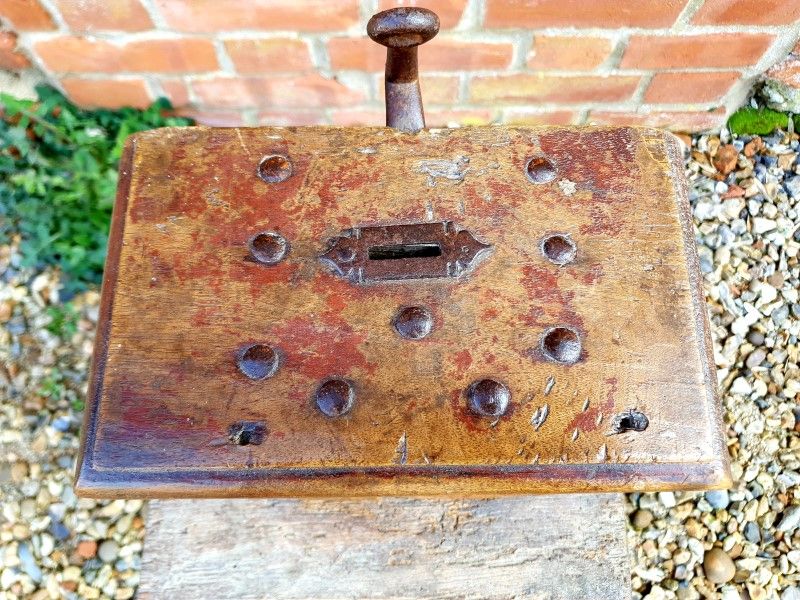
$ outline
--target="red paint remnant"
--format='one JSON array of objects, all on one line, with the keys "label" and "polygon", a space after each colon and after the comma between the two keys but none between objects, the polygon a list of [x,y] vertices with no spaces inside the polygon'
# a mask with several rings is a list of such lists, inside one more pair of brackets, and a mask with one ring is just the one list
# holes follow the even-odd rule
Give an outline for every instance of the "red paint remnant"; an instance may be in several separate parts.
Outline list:
[{"label": "red paint remnant", "polygon": [[[522,270],[521,283],[530,300],[530,308],[527,314],[522,315],[523,324],[534,327],[548,327],[559,324],[571,325],[583,333],[585,329],[583,318],[578,314],[573,305],[575,292],[569,291],[562,291],[558,284],[558,271],[545,266],[533,265],[526,265]],[[552,318],[548,321],[542,319],[548,316]],[[554,314],[553,308],[559,312]]]},{"label": "red paint remnant", "polygon": [[[290,219],[316,223],[325,223],[329,215],[336,213],[339,202],[352,195],[353,191],[380,181],[383,175],[382,170],[377,168],[359,169],[340,168],[333,171],[307,178],[304,183],[308,188],[309,193],[300,197],[295,194],[286,196],[281,203],[281,211]],[[376,159],[374,155],[366,155],[362,158],[372,166]],[[298,179],[295,174],[291,179]]]},{"label": "red paint remnant", "polygon": [[499,311],[495,308],[487,308],[482,311],[482,318],[486,320],[493,319],[499,315]]},{"label": "red paint remnant", "polygon": [[615,397],[617,390],[617,377],[611,377],[604,380],[609,387],[605,400],[602,404],[590,402],[589,408],[585,411],[578,413],[572,420],[567,427],[565,431],[569,433],[573,432],[576,428],[583,432],[588,432],[598,430],[597,417],[602,412],[604,421],[610,419],[614,411]]},{"label": "red paint remnant", "polygon": [[570,269],[570,274],[579,278],[582,283],[586,285],[594,285],[602,278],[604,273],[603,266],[600,264],[596,264],[589,269],[581,272],[579,276],[578,269],[574,268]]},{"label": "red paint remnant", "polygon": [[191,317],[191,324],[196,327],[206,326],[210,325],[211,321],[211,317],[215,314],[217,308],[213,307],[207,307],[205,308],[201,308],[193,313]]},{"label": "red paint remnant", "polygon": [[590,224],[584,224],[579,228],[579,232],[584,235],[607,235],[611,237],[615,237],[619,235],[622,229],[622,224],[619,218],[616,218],[611,215],[600,205],[591,205],[588,210],[591,220]]},{"label": "red paint remnant", "polygon": [[[643,141],[632,137],[642,135],[630,130],[615,129],[595,131],[590,130],[580,131],[564,129],[558,129],[551,131],[543,131],[539,139],[543,153],[556,163],[559,179],[566,179],[575,183],[578,192],[589,191],[592,195],[592,202],[606,203],[631,200],[631,190],[635,189],[635,185],[628,185],[628,181],[639,177],[639,170],[634,151]],[[593,148],[593,154],[588,160],[585,154],[578,154],[578,149]],[[564,197],[565,202],[579,201],[580,194],[570,197]]]},{"label": "red paint remnant", "polygon": [[471,432],[487,431],[487,425],[491,422],[487,419],[481,418],[473,414],[469,409],[464,398],[461,390],[457,389],[451,392],[450,397],[450,403],[452,411],[456,418]]},{"label": "red paint remnant", "polygon": [[334,375],[346,376],[355,369],[362,369],[368,374],[374,373],[377,366],[369,361],[359,347],[366,341],[367,334],[355,331],[348,322],[332,312],[326,312],[319,316],[297,317],[275,325],[270,328],[270,337],[279,341],[280,346],[286,356],[285,364],[287,369],[300,373],[313,380],[317,380]]},{"label": "red paint remnant", "polygon": [[469,350],[465,349],[458,352],[454,357],[453,361],[457,368],[460,374],[462,374],[471,366],[472,362],[472,357]]}]

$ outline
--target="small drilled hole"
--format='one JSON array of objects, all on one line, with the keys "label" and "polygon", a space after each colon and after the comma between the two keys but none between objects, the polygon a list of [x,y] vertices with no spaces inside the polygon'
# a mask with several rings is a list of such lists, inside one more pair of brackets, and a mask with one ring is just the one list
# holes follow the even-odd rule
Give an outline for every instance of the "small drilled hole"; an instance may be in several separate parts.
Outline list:
[{"label": "small drilled hole", "polygon": [[528,161],[526,168],[528,178],[533,182],[539,184],[547,183],[553,181],[556,176],[556,169],[552,162],[546,158],[542,157],[534,157]]},{"label": "small drilled hole", "polygon": [[541,245],[541,249],[545,257],[555,264],[562,265],[572,262],[576,258],[577,249],[576,244],[566,235],[554,234],[543,238]]},{"label": "small drilled hole", "polygon": [[632,431],[640,432],[645,430],[649,424],[649,420],[642,412],[631,409],[615,416],[611,425],[612,432],[617,434]]},{"label": "small drilled hole", "polygon": [[279,359],[277,354],[270,346],[263,344],[257,344],[248,347],[242,352],[237,362],[239,370],[247,377],[254,380],[259,380],[267,378],[273,375],[278,367]]},{"label": "small drilled hole", "polygon": [[553,361],[565,364],[574,364],[579,360],[581,352],[581,341],[577,332],[569,327],[560,326],[552,328],[545,332],[541,342],[541,348],[545,357]]},{"label": "small drilled hole", "polygon": [[267,432],[265,424],[261,422],[253,422],[241,421],[231,425],[228,430],[228,440],[233,444],[242,446],[251,445],[259,445],[263,442]]},{"label": "small drilled hole", "polygon": [[278,183],[287,179],[292,175],[293,169],[291,161],[286,156],[280,155],[268,155],[263,158],[260,163],[258,169],[258,173],[262,180],[269,183]]},{"label": "small drilled hole", "polygon": [[284,237],[279,234],[272,232],[262,232],[252,237],[248,243],[248,247],[253,258],[260,263],[269,265],[277,263],[286,256],[288,249],[288,243]]}]

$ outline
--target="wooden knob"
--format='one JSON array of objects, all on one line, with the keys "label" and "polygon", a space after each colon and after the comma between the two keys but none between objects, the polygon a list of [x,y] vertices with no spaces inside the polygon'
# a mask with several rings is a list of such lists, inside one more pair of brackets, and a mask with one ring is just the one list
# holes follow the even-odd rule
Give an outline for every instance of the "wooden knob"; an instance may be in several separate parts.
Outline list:
[{"label": "wooden knob", "polygon": [[422,44],[433,38],[439,31],[440,24],[438,16],[430,10],[424,8],[408,7],[398,7],[375,14],[368,22],[367,31],[371,39],[384,46],[391,48],[408,48]]}]

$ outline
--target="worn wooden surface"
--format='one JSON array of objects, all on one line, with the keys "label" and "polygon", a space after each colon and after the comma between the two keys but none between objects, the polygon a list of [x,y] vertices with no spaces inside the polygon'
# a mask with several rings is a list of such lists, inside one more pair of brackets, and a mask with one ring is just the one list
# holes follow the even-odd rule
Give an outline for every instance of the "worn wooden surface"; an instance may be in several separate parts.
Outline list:
[{"label": "worn wooden surface", "polygon": [[[726,486],[729,477],[679,149],[674,137],[657,130],[618,128],[491,128],[422,131],[414,136],[383,128],[166,129],[135,135],[125,154],[112,232],[82,460],[76,487],[80,494],[99,496],[473,495]],[[361,284],[332,272],[320,259],[333,238],[354,227],[437,221],[453,223],[492,248],[473,269],[459,276]],[[512,395],[507,412],[497,419],[471,413],[464,394],[474,381],[489,377],[504,383]],[[352,381],[356,399],[349,414],[335,419],[321,414],[312,398],[321,381],[336,375]],[[578,332],[583,343],[577,364],[549,362],[540,350],[543,333],[560,324]],[[272,345],[281,363],[273,377],[253,382],[237,370],[237,357],[248,344]],[[399,337],[390,323],[403,306],[424,306],[434,315],[430,336],[413,342]],[[286,258],[274,266],[256,263],[248,255],[248,240],[259,231],[275,231],[289,242]],[[577,248],[576,260],[562,267],[542,256],[541,239],[553,231],[570,236]],[[262,157],[277,154],[290,158],[293,175],[280,183],[267,183],[255,174]],[[525,172],[528,159],[543,155],[556,166],[553,181],[534,184]],[[618,415],[635,408],[648,417],[647,430],[614,434]],[[259,428],[256,442],[245,445],[230,429],[244,420]]]},{"label": "worn wooden surface", "polygon": [[394,499],[351,501],[321,500],[212,500],[156,501],[150,503],[139,598],[149,600],[195,600],[202,597],[223,600],[386,598],[457,599],[621,600],[629,597],[629,572],[621,496],[606,495],[526,496],[477,501]]}]

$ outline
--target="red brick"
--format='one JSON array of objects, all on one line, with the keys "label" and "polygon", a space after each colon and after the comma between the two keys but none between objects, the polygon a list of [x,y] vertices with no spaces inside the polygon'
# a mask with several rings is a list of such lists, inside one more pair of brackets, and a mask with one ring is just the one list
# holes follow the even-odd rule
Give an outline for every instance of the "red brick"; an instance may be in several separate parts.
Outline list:
[{"label": "red brick", "polygon": [[[512,60],[513,46],[509,43],[497,43],[465,42],[434,38],[419,54],[420,71],[453,71],[506,69]],[[385,70],[386,49],[365,38],[335,38],[330,40],[328,46],[332,68],[337,69],[370,71],[376,72]]]},{"label": "red brick", "polygon": [[516,28],[529,29],[549,27],[606,28],[629,27],[668,27],[673,24],[688,0],[641,0],[631,1],[609,0],[490,0],[486,2],[487,10],[485,25],[490,28]]},{"label": "red brick", "polygon": [[512,125],[567,125],[572,124],[575,120],[575,112],[569,111],[534,112],[519,110],[512,110],[505,113],[504,123]]},{"label": "red brick", "polygon": [[50,15],[42,6],[38,0],[3,0],[0,3],[0,19],[9,21],[15,30],[22,31],[50,30],[55,29],[55,25]]},{"label": "red brick", "polygon": [[718,100],[725,95],[741,74],[737,72],[726,71],[728,72],[678,73],[656,73],[646,91],[644,98],[645,102],[656,104],[661,103],[683,103],[710,102]]},{"label": "red brick", "polygon": [[794,88],[800,88],[800,58],[797,58],[796,55],[791,55],[784,60],[770,68],[765,74],[767,78],[775,80]]},{"label": "red brick", "polygon": [[439,17],[442,30],[456,26],[460,20],[467,2],[467,0],[381,0],[379,4],[380,10],[384,10],[399,6],[420,6],[433,10]]},{"label": "red brick", "polygon": [[230,110],[219,110],[189,107],[184,107],[175,111],[175,115],[193,119],[199,124],[218,127],[227,127],[244,126],[246,123],[243,115],[240,111]]},{"label": "red brick", "polygon": [[[468,109],[461,110],[425,110],[426,126],[431,127],[446,127],[452,124],[479,125],[492,123],[493,118],[493,112],[487,109],[472,110]],[[385,111],[381,109],[368,109],[349,109],[332,111],[332,121],[334,125],[349,126],[381,126],[385,124]]]},{"label": "red brick", "polygon": [[626,100],[631,97],[640,80],[640,76],[611,76],[607,77],[593,76],[561,76],[521,74],[489,77],[476,77],[471,82],[471,97],[473,101],[480,103],[500,102],[522,104],[534,102],[602,102]]},{"label": "red brick", "polygon": [[312,64],[308,46],[304,41],[296,39],[276,39],[249,39],[229,40],[225,42],[225,47],[234,64],[237,71],[241,73],[254,74],[262,73],[306,71],[312,68]]},{"label": "red brick", "polygon": [[385,110],[376,108],[374,109],[353,109],[335,110],[331,112],[331,116],[333,125],[346,126],[378,126],[385,125]]},{"label": "red brick", "polygon": [[93,80],[77,78],[63,78],[60,83],[69,98],[76,104],[87,107],[94,107],[117,108],[125,106],[130,106],[138,108],[146,108],[152,101],[144,80],[139,79],[121,80]]},{"label": "red brick", "polygon": [[74,32],[102,31],[141,31],[153,28],[152,21],[139,0],[55,0],[57,5],[65,21]]},{"label": "red brick", "polygon": [[[328,41],[328,51],[332,69],[371,71],[376,72],[384,70],[386,57],[386,49],[373,42],[366,37],[359,38],[333,38]],[[425,50],[429,49],[426,45]]]},{"label": "red brick", "polygon": [[187,84],[182,79],[161,79],[160,83],[168,100],[169,100],[173,107],[182,107],[190,103],[189,96],[189,92]]},{"label": "red brick", "polygon": [[192,82],[192,88],[205,105],[216,107],[245,107],[262,106],[266,107],[309,108],[347,106],[359,103],[365,98],[363,91],[353,90],[332,79],[326,79],[316,73],[300,77],[281,77],[217,78]]},{"label": "red brick", "polygon": [[[420,78],[420,86],[424,104],[452,104],[456,103],[458,99],[460,82],[458,76],[436,76],[428,75]],[[378,98],[382,103],[384,100],[385,94],[384,77],[380,76],[378,79]]]},{"label": "red brick", "polygon": [[203,0],[156,0],[156,4],[170,27],[181,31],[206,32],[241,29],[307,31],[334,31],[347,29],[359,22],[359,4],[358,0]]},{"label": "red brick", "polygon": [[737,33],[735,34],[714,34],[683,36],[632,36],[622,59],[621,68],[666,69],[692,67],[725,67],[748,66],[756,63],[773,42],[774,36],[766,34],[753,34]]},{"label": "red brick", "polygon": [[718,128],[724,124],[726,115],[724,109],[718,109],[712,112],[706,111],[688,112],[645,112],[639,113],[600,111],[591,111],[587,123],[595,125],[615,125],[660,127],[675,131],[692,132],[709,130]]},{"label": "red brick", "polygon": [[321,111],[266,111],[258,114],[258,121],[259,125],[268,126],[301,126],[322,125],[327,124],[327,120]]},{"label": "red brick", "polygon": [[591,70],[601,65],[608,57],[612,49],[612,43],[608,38],[543,36],[535,36],[533,46],[528,56],[528,67],[539,70],[557,69],[570,70]]},{"label": "red brick", "polygon": [[487,125],[496,121],[495,112],[488,109],[456,109],[454,110],[433,110],[425,112],[426,124],[429,127],[449,127],[455,125],[463,125],[470,126]]},{"label": "red brick", "polygon": [[35,45],[35,50],[48,67],[56,72],[99,72],[112,73],[121,71],[136,72],[174,73],[183,72],[201,72],[218,69],[215,49],[209,40],[201,39],[170,39],[134,41],[124,45],[116,45],[106,41],[74,37],[63,37],[40,42]]},{"label": "red brick", "polygon": [[26,57],[16,50],[17,40],[17,34],[10,32],[0,31],[0,69],[15,71],[29,67],[30,63]]},{"label": "red brick", "polygon": [[459,71],[482,70],[505,69],[510,65],[513,54],[513,46],[509,43],[462,42],[454,40],[434,40],[419,53],[419,62],[421,71]]},{"label": "red brick", "polygon": [[735,24],[748,25],[773,25],[790,24],[800,18],[800,2],[793,0],[706,0],[692,19],[693,24],[706,25],[731,25]]},{"label": "red brick", "polygon": [[[421,78],[420,83],[420,87],[423,99],[425,103],[434,104],[454,104],[458,101],[460,82],[458,77],[454,76],[431,76],[429,75]],[[384,83],[384,78],[380,77],[379,87],[381,100],[383,100],[385,88]]]}]

